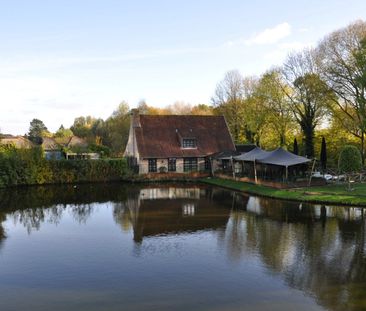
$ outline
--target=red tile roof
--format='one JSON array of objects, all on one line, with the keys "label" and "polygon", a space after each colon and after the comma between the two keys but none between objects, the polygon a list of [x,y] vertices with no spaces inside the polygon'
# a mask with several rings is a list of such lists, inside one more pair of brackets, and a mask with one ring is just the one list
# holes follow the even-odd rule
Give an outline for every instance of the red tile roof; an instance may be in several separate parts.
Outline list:
[{"label": "red tile roof", "polygon": [[[223,116],[203,116],[181,115],[141,115],[134,118],[140,118],[140,123],[141,127],[135,127],[136,139],[139,152],[141,158],[158,158],[181,157],[204,157],[221,151],[230,150],[235,150],[235,148],[225,120]],[[195,138],[197,142],[197,148],[185,149],[181,147],[181,138]],[[133,124],[138,124],[135,119]]]}]

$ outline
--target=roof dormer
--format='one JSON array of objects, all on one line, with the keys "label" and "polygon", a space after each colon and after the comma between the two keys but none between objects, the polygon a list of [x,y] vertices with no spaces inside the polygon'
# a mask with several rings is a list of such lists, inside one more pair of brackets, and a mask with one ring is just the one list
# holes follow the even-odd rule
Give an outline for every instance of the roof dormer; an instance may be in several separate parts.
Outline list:
[{"label": "roof dormer", "polygon": [[182,143],[181,147],[185,149],[188,149],[197,148],[197,142],[196,138],[182,138]]}]

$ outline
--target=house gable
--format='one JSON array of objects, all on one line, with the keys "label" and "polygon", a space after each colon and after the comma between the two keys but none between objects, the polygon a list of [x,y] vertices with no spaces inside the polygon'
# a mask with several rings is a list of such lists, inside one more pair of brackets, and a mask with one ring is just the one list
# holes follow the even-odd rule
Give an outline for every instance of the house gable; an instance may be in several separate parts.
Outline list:
[{"label": "house gable", "polygon": [[203,116],[181,115],[139,115],[135,112],[131,124],[130,135],[125,154],[127,156],[134,156],[138,155],[139,158],[169,158],[204,157],[225,150],[235,150],[235,148],[225,120],[223,116]]}]

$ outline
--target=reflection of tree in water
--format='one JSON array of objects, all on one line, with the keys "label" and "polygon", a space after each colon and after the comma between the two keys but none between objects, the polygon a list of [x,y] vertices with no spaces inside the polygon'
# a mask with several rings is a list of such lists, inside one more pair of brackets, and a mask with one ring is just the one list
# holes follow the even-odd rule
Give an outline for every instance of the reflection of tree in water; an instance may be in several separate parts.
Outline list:
[{"label": "reflection of tree in water", "polygon": [[92,204],[77,204],[79,205],[75,205],[69,206],[69,209],[73,217],[78,223],[82,224],[83,223],[84,225],[93,213],[94,212],[94,208]]},{"label": "reflection of tree in water", "polygon": [[89,204],[82,205],[57,205],[49,207],[37,208],[29,208],[15,211],[8,214],[8,217],[13,220],[14,224],[22,224],[27,230],[29,234],[33,230],[39,230],[42,223],[59,224],[65,212],[68,211],[78,223],[86,223],[87,220],[93,212],[93,206]]},{"label": "reflection of tree in water", "polygon": [[366,300],[365,294],[366,287],[365,222],[361,209],[355,208],[333,208],[310,205],[301,205],[287,202],[259,199],[259,209],[248,206],[248,210],[252,209],[256,212],[233,211],[227,227],[225,241],[228,253],[234,260],[249,254],[254,254],[260,258],[265,266],[272,271],[280,274],[291,287],[299,289],[315,297],[318,303],[332,310],[365,310]]},{"label": "reflection of tree in water", "polygon": [[[4,216],[2,219],[0,215],[0,223],[8,217],[16,224],[20,224],[27,228],[28,232],[35,230],[39,230],[42,223],[46,222],[54,224],[58,224],[61,220],[66,209],[78,223],[85,223],[93,212],[93,203],[120,201],[124,200],[126,196],[126,186],[122,184],[87,184],[74,186],[70,185],[44,186],[36,187],[15,188],[0,191],[0,210]],[[0,226],[0,239],[5,236],[4,229]]]},{"label": "reflection of tree in water", "polygon": [[132,228],[134,232],[134,238],[141,235],[135,231],[139,229],[137,225],[139,213],[140,205],[139,195],[139,191],[130,191],[127,198],[124,202],[119,202],[114,204],[113,216],[116,223],[120,224],[123,231],[128,233]]},{"label": "reflection of tree in water", "polygon": [[1,247],[3,243],[3,242],[6,237],[5,231],[2,225],[2,221],[3,223],[6,219],[6,215],[1,210],[0,212],[0,250],[1,248]]},{"label": "reflection of tree in water", "polygon": [[58,224],[62,218],[62,214],[64,210],[64,206],[58,205],[59,206],[54,206],[47,208],[30,208],[19,210],[13,212],[8,214],[8,217],[12,219],[15,224],[22,224],[27,230],[29,234],[33,230],[39,230],[42,223],[46,221],[50,223]]}]

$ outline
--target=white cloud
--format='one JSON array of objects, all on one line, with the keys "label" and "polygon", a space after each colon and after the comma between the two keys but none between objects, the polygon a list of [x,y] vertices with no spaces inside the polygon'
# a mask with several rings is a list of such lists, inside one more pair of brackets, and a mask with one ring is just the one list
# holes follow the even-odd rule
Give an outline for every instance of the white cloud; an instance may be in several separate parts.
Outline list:
[{"label": "white cloud", "polygon": [[279,64],[283,62],[288,54],[292,52],[295,52],[314,46],[314,43],[307,43],[296,41],[292,41],[294,42],[286,42],[278,44],[277,44],[276,48],[272,50],[264,55],[264,59],[269,60],[276,64]]},{"label": "white cloud", "polygon": [[268,28],[261,32],[252,36],[252,38],[245,40],[245,44],[248,45],[259,45],[272,44],[277,42],[284,38],[289,36],[291,33],[291,26],[289,23],[285,22],[280,24],[279,24],[272,28]]},{"label": "white cloud", "polygon": [[228,41],[224,43],[223,47],[231,47],[239,45],[253,46],[258,45],[266,45],[273,44],[278,42],[282,39],[291,35],[292,31],[291,25],[286,22],[274,26],[273,28],[268,28],[258,33],[253,34],[250,38],[241,38]]}]

